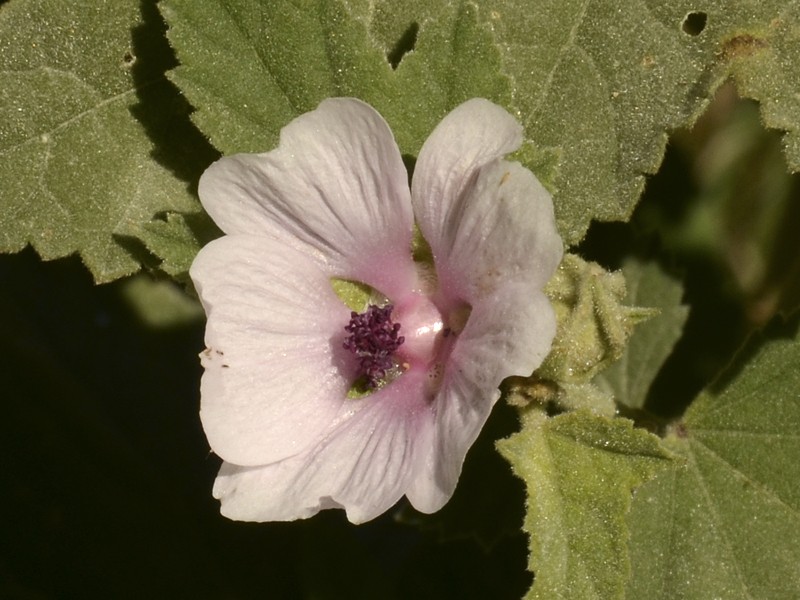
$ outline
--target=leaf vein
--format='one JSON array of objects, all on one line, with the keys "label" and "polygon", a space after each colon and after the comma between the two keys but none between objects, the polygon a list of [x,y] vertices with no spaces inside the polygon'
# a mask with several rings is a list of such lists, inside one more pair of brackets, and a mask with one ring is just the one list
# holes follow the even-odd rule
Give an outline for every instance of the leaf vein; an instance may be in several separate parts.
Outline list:
[{"label": "leaf vein", "polygon": [[744,479],[752,484],[757,484],[759,489],[765,493],[768,497],[791,512],[796,513],[800,513],[796,508],[788,504],[781,498],[770,488],[760,481],[743,472],[730,462],[706,445],[700,442],[696,442],[700,448],[711,455],[715,459],[726,466],[732,471]]},{"label": "leaf vein", "polygon": [[577,17],[575,22],[568,35],[565,43],[560,50],[558,55],[552,67],[548,73],[538,100],[533,106],[531,114],[538,113],[542,107],[547,97],[552,86],[555,74],[568,50],[574,47],[578,31],[583,22],[592,0],[586,0],[583,5],[580,13]]},{"label": "leaf vein", "polygon": [[[235,16],[235,10],[231,8],[229,1],[221,0],[220,4],[237,30],[240,34],[243,42],[252,50],[266,74],[279,90],[295,114],[299,114],[303,112],[296,104],[293,100],[286,86],[277,78],[273,74],[267,58],[242,24]],[[259,4],[260,11],[259,15],[261,24],[264,20],[264,14],[265,4]]]},{"label": "leaf vein", "polygon": [[[163,78],[160,77],[146,82],[140,86],[131,88],[100,101],[91,107],[76,114],[60,123],[56,126],[46,131],[40,131],[18,143],[0,150],[0,157],[9,154],[34,142],[42,141],[43,136],[48,136],[57,133],[72,124],[87,116],[135,93],[140,90],[146,89],[160,82]],[[47,69],[56,72],[70,74],[67,72]]]},{"label": "leaf vein", "polygon": [[[708,507],[710,519],[714,522],[717,535],[720,540],[720,546],[725,548],[726,554],[731,558],[730,563],[744,593],[748,598],[752,598],[746,583],[743,578],[741,571],[730,541],[726,534],[716,505],[710,492],[706,481],[695,459],[695,453],[691,451],[691,445],[688,449],[691,463],[697,479],[699,487]],[[700,447],[705,448],[701,444]]]},{"label": "leaf vein", "polygon": [[675,514],[676,498],[676,485],[677,470],[670,470],[671,483],[669,490],[669,513],[664,517],[669,517],[669,532],[668,545],[673,551],[668,554],[669,568],[663,570],[662,582],[661,583],[662,597],[667,597],[666,592],[669,586],[668,575],[678,571],[675,566],[679,553],[676,549],[679,538],[677,531],[676,519],[671,517]]},{"label": "leaf vein", "polygon": [[694,427],[690,429],[695,432],[705,432],[715,434],[720,434],[726,436],[761,438],[776,439],[789,439],[800,440],[800,434],[763,432],[745,431],[730,429],[719,429]]}]

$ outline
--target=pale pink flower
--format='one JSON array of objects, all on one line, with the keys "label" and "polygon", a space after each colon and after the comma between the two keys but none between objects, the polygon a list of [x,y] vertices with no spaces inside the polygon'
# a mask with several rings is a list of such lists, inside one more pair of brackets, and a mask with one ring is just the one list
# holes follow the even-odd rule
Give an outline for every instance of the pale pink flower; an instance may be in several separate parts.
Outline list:
[{"label": "pale pink flower", "polygon": [[[222,514],[234,519],[260,521],[303,519],[329,507],[344,508],[351,522],[363,522],[378,516],[405,495],[416,509],[428,513],[439,510],[453,494],[465,457],[500,394],[497,386],[509,375],[530,375],[548,352],[556,329],[553,311],[542,290],[562,257],[562,243],[556,231],[550,195],[527,169],[501,158],[521,145],[522,128],[504,109],[477,98],[460,105],[442,120],[420,150],[409,191],[407,173],[388,125],[373,108],[356,99],[329,99],[283,128],[278,148],[265,154],[229,156],[213,164],[200,179],[199,194],[204,207],[226,235],[203,248],[190,271],[208,316],[201,388],[201,419],[211,447],[224,461],[212,493],[222,501]],[[364,282],[385,297],[387,303],[355,317],[333,291],[331,278]],[[433,252],[435,275],[412,260],[411,247],[415,220]],[[355,400],[346,395],[360,375],[375,387],[371,394]]]}]

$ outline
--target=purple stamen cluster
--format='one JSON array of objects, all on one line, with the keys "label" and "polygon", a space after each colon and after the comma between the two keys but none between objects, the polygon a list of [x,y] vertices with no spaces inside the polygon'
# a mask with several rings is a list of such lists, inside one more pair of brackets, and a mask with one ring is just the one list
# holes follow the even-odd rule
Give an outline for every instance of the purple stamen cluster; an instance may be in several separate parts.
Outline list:
[{"label": "purple stamen cluster", "polygon": [[404,341],[404,337],[399,335],[400,323],[392,323],[391,314],[394,307],[390,304],[383,307],[370,305],[364,313],[351,312],[351,320],[344,329],[350,334],[343,343],[343,347],[350,351],[358,357],[361,371],[367,381],[367,386],[371,389],[376,387],[394,365],[393,355]]}]

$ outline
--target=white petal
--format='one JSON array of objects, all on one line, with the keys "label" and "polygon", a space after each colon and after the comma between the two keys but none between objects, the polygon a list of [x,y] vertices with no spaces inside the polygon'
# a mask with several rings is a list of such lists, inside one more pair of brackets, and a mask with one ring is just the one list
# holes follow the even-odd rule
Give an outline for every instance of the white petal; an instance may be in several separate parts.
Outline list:
[{"label": "white petal", "polygon": [[253,521],[281,521],[310,517],[323,508],[344,507],[351,522],[360,523],[374,518],[387,510],[403,495],[419,466],[420,448],[430,444],[433,421],[429,407],[420,401],[421,373],[405,375],[377,393],[360,401],[353,401],[353,413],[345,415],[320,444],[299,455],[266,466],[245,468],[224,463],[214,486],[214,496],[222,501],[221,513],[231,519]]},{"label": "white petal", "polygon": [[438,279],[437,306],[451,316],[454,310],[472,307],[466,327],[460,332],[446,364],[443,385],[435,400],[436,422],[434,443],[424,463],[427,471],[418,475],[407,495],[414,505],[425,512],[437,511],[450,497],[456,485],[466,453],[478,435],[499,395],[498,385],[509,375],[530,375],[549,350],[555,331],[555,315],[541,290],[561,260],[563,245],[556,231],[551,198],[535,177],[520,165],[501,160],[502,156],[520,146],[522,129],[508,113],[485,100],[472,100],[455,109],[435,130],[420,153],[411,189],[417,221],[433,252]]},{"label": "white petal", "polygon": [[435,257],[441,292],[446,297],[445,302],[463,301],[473,305],[513,282],[527,282],[540,290],[553,274],[563,255],[563,245],[556,228],[551,197],[532,173],[517,163],[495,161],[483,167],[456,203],[457,209],[441,230],[441,248]]},{"label": "white petal", "polygon": [[191,274],[207,313],[206,348],[201,357],[205,370],[201,385],[201,419],[212,449],[224,459],[242,465],[263,464],[297,454],[317,439],[335,417],[345,399],[355,366],[341,345],[346,334],[343,329],[349,319],[349,311],[333,292],[327,275],[315,261],[298,251],[270,238],[238,235],[222,237],[203,248],[192,265]]},{"label": "white petal", "polygon": [[465,329],[461,332],[447,364],[443,385],[435,401],[436,419],[433,445],[429,447],[431,453],[423,462],[429,471],[418,476],[407,497],[422,512],[435,512],[450,498],[458,480],[466,453],[475,441],[500,393],[498,387],[503,378],[513,375],[530,375],[549,351],[556,325],[553,310],[544,294],[519,284],[507,288],[505,297],[487,300],[475,306]]},{"label": "white petal", "polygon": [[484,99],[477,98],[468,101],[457,107],[442,120],[423,145],[417,160],[412,181],[412,199],[416,218],[423,235],[430,245],[435,256],[449,245],[443,231],[459,218],[463,205],[461,201],[464,190],[471,184],[478,169],[518,148],[522,141],[522,128],[510,114],[500,107]]},{"label": "white petal", "polygon": [[316,110],[302,115],[282,129],[278,148],[268,153],[254,155],[242,154],[221,158],[200,177],[199,193],[203,206],[220,228],[227,233],[267,234],[285,239],[291,244],[307,246],[324,258],[337,276],[366,282],[391,297],[409,286],[414,274],[409,252],[413,221],[406,170],[389,127],[380,115],[368,105],[356,99],[338,98],[323,101]]}]

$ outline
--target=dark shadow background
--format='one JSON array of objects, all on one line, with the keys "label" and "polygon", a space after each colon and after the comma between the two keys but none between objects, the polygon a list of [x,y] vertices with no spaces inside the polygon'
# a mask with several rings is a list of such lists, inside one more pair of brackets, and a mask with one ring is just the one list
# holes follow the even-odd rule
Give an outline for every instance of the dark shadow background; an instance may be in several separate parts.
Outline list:
[{"label": "dark shadow background", "polygon": [[520,532],[523,502],[522,487],[493,449],[493,440],[514,430],[514,414],[505,407],[496,412],[471,456],[457,495],[444,511],[432,517],[420,516],[403,503],[376,521],[358,527],[348,524],[341,511],[329,511],[304,522],[262,524],[236,523],[222,518],[209,492],[220,461],[210,453],[198,419],[200,366],[196,355],[202,348],[203,322],[198,320],[168,329],[149,329],[125,298],[123,281],[97,287],[76,258],[43,263],[30,251],[0,257],[0,327],[5,353],[0,365],[3,417],[0,421],[0,516],[0,598],[519,598],[527,588],[525,538]]}]

